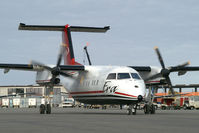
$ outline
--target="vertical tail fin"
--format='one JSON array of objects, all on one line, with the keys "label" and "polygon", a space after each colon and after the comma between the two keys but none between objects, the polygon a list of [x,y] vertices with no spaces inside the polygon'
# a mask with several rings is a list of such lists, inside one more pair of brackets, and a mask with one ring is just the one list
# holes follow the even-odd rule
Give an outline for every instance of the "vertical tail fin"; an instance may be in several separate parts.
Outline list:
[{"label": "vertical tail fin", "polygon": [[65,65],[82,65],[79,63],[75,62],[75,60],[73,48],[71,35],[71,31],[68,24],[65,26],[63,33],[62,31],[62,42],[65,47],[65,51],[64,62]]}]

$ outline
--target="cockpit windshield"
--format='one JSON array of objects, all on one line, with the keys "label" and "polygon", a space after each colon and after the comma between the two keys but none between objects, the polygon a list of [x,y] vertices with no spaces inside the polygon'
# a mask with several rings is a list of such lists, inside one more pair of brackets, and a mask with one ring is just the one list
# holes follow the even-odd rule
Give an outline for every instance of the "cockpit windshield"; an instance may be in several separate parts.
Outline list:
[{"label": "cockpit windshield", "polygon": [[130,79],[132,76],[133,79],[140,80],[141,79],[139,75],[136,73],[129,73],[131,74],[127,73],[116,73],[118,74],[114,73],[110,73],[107,78],[107,80],[114,80],[119,79],[117,80],[124,79]]},{"label": "cockpit windshield", "polygon": [[141,79],[140,76],[136,73],[131,73],[131,75],[133,79],[137,79],[140,80]]},{"label": "cockpit windshield", "polygon": [[118,73],[117,75],[117,79],[130,79],[130,77],[129,73]]},{"label": "cockpit windshield", "polygon": [[116,73],[110,73],[107,78],[107,79],[112,80],[112,79],[116,79]]}]

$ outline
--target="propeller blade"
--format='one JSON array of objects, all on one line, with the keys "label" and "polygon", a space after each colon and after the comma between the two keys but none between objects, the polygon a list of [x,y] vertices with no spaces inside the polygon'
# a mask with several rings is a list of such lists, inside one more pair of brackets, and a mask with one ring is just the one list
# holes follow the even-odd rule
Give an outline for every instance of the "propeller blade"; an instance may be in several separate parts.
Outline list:
[{"label": "propeller blade", "polygon": [[57,65],[55,66],[59,67],[61,63],[62,55],[63,54],[59,54],[57,62]]},{"label": "propeller blade", "polygon": [[172,95],[174,96],[175,95],[174,90],[173,90],[171,81],[169,77],[169,76],[164,77],[166,78],[167,83]]},{"label": "propeller blade", "polygon": [[190,65],[190,61],[188,61],[184,63],[176,66],[177,67],[184,67],[188,65]]},{"label": "propeller blade", "polygon": [[63,43],[60,47],[60,50],[57,61],[57,65],[55,66],[59,67],[61,63],[63,55],[64,55],[64,49],[65,45]]},{"label": "propeller blade", "polygon": [[43,68],[48,70],[51,71],[54,69],[50,67],[45,65],[45,64],[35,61],[32,60],[30,64],[35,65],[40,67],[44,67]]},{"label": "propeller blade", "polygon": [[[182,64],[178,65],[174,67],[170,67],[169,69],[171,73],[173,71],[176,70],[176,68],[180,69],[187,66],[188,65],[190,65],[190,61],[189,61],[187,62],[186,62]],[[180,71],[179,69],[178,73],[178,77],[179,76],[186,74],[187,71],[182,71],[184,70]]]},{"label": "propeller blade", "polygon": [[163,69],[165,69],[165,65],[162,57],[158,48],[159,47],[156,47],[154,48],[157,55],[160,63]]},{"label": "propeller blade", "polygon": [[143,79],[147,81],[150,80],[155,79],[163,76],[162,75],[161,73],[156,73],[158,74],[152,75],[152,76],[145,79]]}]

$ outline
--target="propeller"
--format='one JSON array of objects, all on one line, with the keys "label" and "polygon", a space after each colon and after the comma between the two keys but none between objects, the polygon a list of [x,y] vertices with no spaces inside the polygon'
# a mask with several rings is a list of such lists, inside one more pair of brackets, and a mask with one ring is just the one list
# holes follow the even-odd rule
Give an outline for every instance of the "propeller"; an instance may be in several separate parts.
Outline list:
[{"label": "propeller", "polygon": [[59,78],[55,78],[59,75],[61,75],[67,77],[71,77],[70,75],[61,71],[60,68],[61,63],[63,55],[64,55],[64,45],[61,45],[59,54],[58,55],[57,62],[55,67],[51,67],[39,62],[35,61],[31,61],[31,64],[34,65],[41,67],[44,69],[45,69],[51,72],[52,76],[51,81],[51,83],[56,84],[57,84],[61,81],[60,80]]},{"label": "propeller", "polygon": [[[171,80],[169,76],[170,73],[174,71],[172,70],[175,68],[176,71],[176,68],[181,68],[186,66],[190,64],[190,63],[189,61],[179,65],[175,66],[175,67],[170,67],[166,68],[162,57],[160,52],[158,48],[159,47],[155,47],[154,49],[157,55],[162,68],[160,72],[160,73],[154,75],[146,79],[148,80],[160,77],[161,76],[165,78],[167,83],[172,95],[176,95],[174,93],[173,87],[172,89],[172,84]],[[186,72],[183,73],[182,71],[182,74],[185,74]],[[179,72],[180,74],[180,71]]]}]

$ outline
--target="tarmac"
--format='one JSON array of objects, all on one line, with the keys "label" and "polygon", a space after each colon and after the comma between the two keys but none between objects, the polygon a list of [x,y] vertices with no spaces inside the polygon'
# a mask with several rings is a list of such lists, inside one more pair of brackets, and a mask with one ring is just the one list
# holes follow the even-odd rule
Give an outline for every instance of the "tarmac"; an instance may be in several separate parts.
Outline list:
[{"label": "tarmac", "polygon": [[108,109],[104,110],[100,109],[90,109],[68,108],[52,108],[52,114],[45,114],[41,115],[38,108],[34,109],[24,108],[15,109],[11,108],[6,109],[4,108],[0,108],[0,132],[3,133],[135,133],[194,133],[199,132],[199,110],[157,110],[156,114],[150,115],[145,115],[142,110],[138,110],[136,115],[127,115],[127,111],[125,109],[121,110],[117,109]]}]

